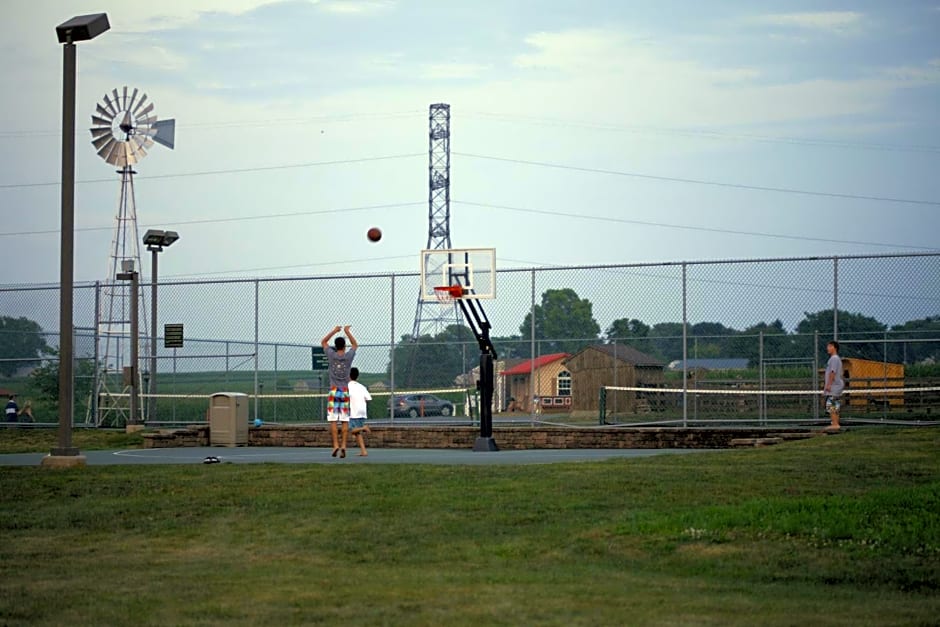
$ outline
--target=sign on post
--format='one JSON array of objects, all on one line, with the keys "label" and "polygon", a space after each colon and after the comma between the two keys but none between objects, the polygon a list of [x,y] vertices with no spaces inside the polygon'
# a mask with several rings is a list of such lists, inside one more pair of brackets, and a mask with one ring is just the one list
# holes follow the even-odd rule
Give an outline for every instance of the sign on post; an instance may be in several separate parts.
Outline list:
[{"label": "sign on post", "polygon": [[328,370],[328,361],[326,357],[324,349],[321,347],[312,347],[312,370],[316,371],[321,370]]},{"label": "sign on post", "polygon": [[184,343],[183,324],[165,324],[164,329],[164,344],[165,348],[182,348]]}]

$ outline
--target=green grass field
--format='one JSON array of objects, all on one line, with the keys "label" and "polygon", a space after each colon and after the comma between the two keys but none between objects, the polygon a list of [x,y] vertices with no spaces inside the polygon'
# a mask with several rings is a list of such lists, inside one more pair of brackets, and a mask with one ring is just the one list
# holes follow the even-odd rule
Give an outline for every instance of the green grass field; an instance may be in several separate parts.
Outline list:
[{"label": "green grass field", "polygon": [[[68,470],[0,467],[0,625],[274,625],[297,624],[402,625],[803,625],[937,625],[940,596],[940,431],[868,429],[767,448],[588,463],[535,466],[282,465],[111,466]],[[0,450],[23,450],[30,435],[0,429]],[[119,434],[89,434],[82,447],[127,446]],[[47,450],[47,440],[31,450]]]}]

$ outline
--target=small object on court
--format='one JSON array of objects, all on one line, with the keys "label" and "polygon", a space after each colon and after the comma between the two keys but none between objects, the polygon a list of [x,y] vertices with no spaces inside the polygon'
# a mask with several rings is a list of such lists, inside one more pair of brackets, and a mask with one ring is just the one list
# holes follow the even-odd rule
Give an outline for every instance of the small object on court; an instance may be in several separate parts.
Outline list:
[{"label": "small object on court", "polygon": [[377,227],[371,227],[367,232],[367,236],[369,240],[373,242],[377,242],[381,239],[382,235],[382,231]]},{"label": "small object on court", "polygon": [[221,461],[218,457],[214,456],[208,456],[204,459],[203,463],[206,464],[213,464],[220,463]]},{"label": "small object on court", "polygon": [[255,418],[253,423],[255,427],[261,427],[263,424],[263,422],[261,418]]}]

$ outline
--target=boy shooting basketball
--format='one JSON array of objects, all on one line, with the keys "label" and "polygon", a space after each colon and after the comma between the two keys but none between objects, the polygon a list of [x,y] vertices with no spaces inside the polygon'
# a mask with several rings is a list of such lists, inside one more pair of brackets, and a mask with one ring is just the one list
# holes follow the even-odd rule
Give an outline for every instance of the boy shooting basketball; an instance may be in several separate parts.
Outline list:
[{"label": "boy shooting basketball", "polygon": [[[333,458],[339,453],[343,459],[346,455],[349,420],[349,387],[351,365],[358,345],[350,330],[350,324],[343,327],[337,326],[321,340],[321,345],[327,357],[330,386],[330,391],[327,404],[327,419],[330,425],[333,448],[332,454]],[[329,341],[342,330],[349,339],[351,347],[347,349],[345,339],[341,337],[336,337],[333,347],[329,346]],[[338,440],[337,427],[337,422],[342,422],[341,445]]]}]

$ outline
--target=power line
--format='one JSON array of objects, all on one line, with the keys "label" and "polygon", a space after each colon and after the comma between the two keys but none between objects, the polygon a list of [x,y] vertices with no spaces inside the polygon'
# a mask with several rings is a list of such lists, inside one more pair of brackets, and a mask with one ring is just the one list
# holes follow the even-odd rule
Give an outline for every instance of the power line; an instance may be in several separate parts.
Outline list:
[{"label": "power line", "polygon": [[725,132],[700,129],[690,129],[663,127],[622,125],[602,123],[593,123],[555,118],[542,118],[527,116],[486,112],[462,112],[460,116],[499,119],[551,126],[574,127],[621,132],[638,133],[667,134],[715,139],[733,139],[767,143],[778,143],[813,146],[887,151],[929,153],[940,154],[940,146],[924,145],[912,145],[866,142],[857,142],[819,138],[806,138]]},{"label": "power line", "polygon": [[[394,203],[387,204],[363,206],[348,208],[343,208],[274,214],[265,214],[224,218],[212,218],[181,221],[173,221],[174,225],[213,224],[217,223],[260,220],[274,218],[280,218],[366,211],[372,210],[424,205],[425,201]],[[0,233],[0,237],[11,236],[58,234],[60,229],[49,229],[45,230],[24,231],[9,233]],[[109,226],[83,227],[74,229],[77,232],[102,231],[109,231],[113,229],[113,225]],[[145,225],[141,228],[158,228],[166,225]]]},{"label": "power line", "polygon": [[[192,129],[260,127],[266,127],[275,125],[311,124],[319,122],[332,121],[343,122],[364,119],[387,119],[410,116],[422,112],[419,110],[383,113],[338,114],[334,115],[278,118],[267,120],[255,120],[200,122],[177,124],[177,128]],[[61,137],[61,130],[52,130],[27,129],[23,130],[14,130],[0,131],[0,138],[39,137],[43,136],[56,137]],[[75,133],[76,137],[83,135],[88,130],[78,129]]]},{"label": "power line", "polygon": [[[426,153],[411,153],[407,154],[390,155],[352,159],[277,165],[202,171],[170,174],[141,176],[134,180],[142,180],[180,178],[225,174],[294,169],[334,165],[339,165],[399,159],[419,157],[425,156]],[[11,184],[0,184],[0,189],[6,189],[57,186],[61,183],[57,182],[46,182]],[[76,181],[76,183],[90,183],[113,182],[115,178],[88,179]]]},{"label": "power line", "polygon": [[546,162],[499,157],[459,152],[451,152],[455,155],[486,160],[592,173],[603,174],[670,182],[712,186],[745,190],[795,194],[822,197],[931,206],[940,206],[940,201],[936,201],[850,194],[845,193],[823,192],[798,189],[762,186],[722,182],[710,180],[663,176],[613,170],[575,166]]},{"label": "power line", "polygon": [[250,268],[235,270],[216,271],[184,274],[171,274],[161,278],[175,278],[198,277],[217,275],[233,274],[249,272],[255,272],[328,266],[339,265],[347,265],[355,263],[360,263],[364,261],[383,261],[403,259],[413,259],[415,255],[397,255],[399,256],[371,257],[367,259],[361,259],[321,262],[308,264],[300,264],[277,266]]},{"label": "power line", "polygon": [[451,203],[464,205],[551,216],[601,221],[664,228],[716,233],[762,237],[803,241],[874,246],[890,248],[908,248],[929,251],[937,251],[937,247],[931,247],[873,242],[822,238],[747,231],[655,222],[635,220],[605,216],[596,216],[507,206],[456,200],[451,199]]}]

